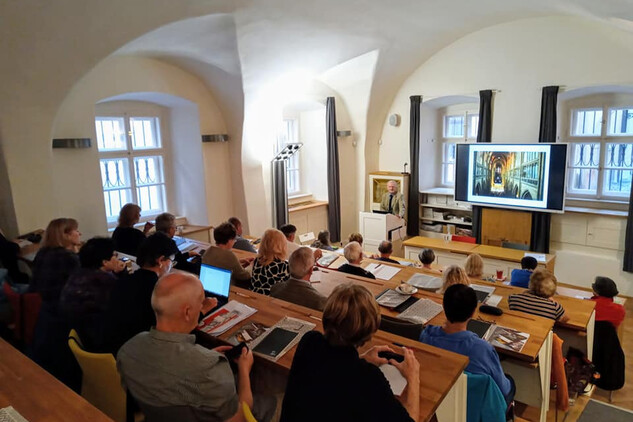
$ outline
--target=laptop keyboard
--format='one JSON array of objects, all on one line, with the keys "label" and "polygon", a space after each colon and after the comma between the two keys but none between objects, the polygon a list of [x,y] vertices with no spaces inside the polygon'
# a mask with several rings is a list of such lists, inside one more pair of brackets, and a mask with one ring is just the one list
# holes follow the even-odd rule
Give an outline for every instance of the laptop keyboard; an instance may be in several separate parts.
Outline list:
[{"label": "laptop keyboard", "polygon": [[404,311],[397,316],[398,319],[406,320],[416,324],[425,324],[440,313],[443,309],[441,305],[429,299],[421,299],[411,305]]}]

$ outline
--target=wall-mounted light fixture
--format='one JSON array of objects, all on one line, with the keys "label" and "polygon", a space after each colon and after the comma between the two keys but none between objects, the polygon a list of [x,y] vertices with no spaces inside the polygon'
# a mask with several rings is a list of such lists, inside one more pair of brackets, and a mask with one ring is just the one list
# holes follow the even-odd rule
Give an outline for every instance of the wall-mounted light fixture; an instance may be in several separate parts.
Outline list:
[{"label": "wall-mounted light fixture", "polygon": [[202,134],[201,137],[203,143],[210,142],[228,142],[229,140],[229,135],[227,134]]},{"label": "wall-mounted light fixture", "polygon": [[82,148],[91,148],[91,138],[59,138],[52,140],[52,148],[56,149],[61,148],[79,149]]},{"label": "wall-mounted light fixture", "polygon": [[336,132],[338,138],[344,137],[348,137],[352,136],[352,131],[350,130],[342,130]]},{"label": "wall-mounted light fixture", "polygon": [[303,145],[302,143],[288,143],[290,144],[286,144],[284,148],[274,157],[272,161],[280,161],[285,160],[289,158],[297,152]]}]

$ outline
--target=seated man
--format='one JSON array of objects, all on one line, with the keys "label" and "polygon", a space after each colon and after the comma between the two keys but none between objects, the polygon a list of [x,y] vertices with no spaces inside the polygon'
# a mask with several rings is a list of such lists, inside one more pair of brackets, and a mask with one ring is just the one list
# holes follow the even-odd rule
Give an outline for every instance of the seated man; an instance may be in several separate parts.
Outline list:
[{"label": "seated man", "polygon": [[257,253],[257,249],[254,247],[250,241],[242,237],[243,229],[241,220],[236,217],[232,217],[227,221],[235,227],[237,234],[233,248],[236,249],[243,250],[254,253]]},{"label": "seated man", "polygon": [[[171,239],[174,244],[174,247],[177,249],[176,243],[173,239],[177,228],[174,215],[169,213],[162,213],[155,218],[155,229],[157,232],[161,232],[165,234]],[[183,253],[179,250],[175,255],[175,260],[176,264],[173,266],[177,269],[190,272],[196,274],[200,274],[200,265],[188,261],[189,257],[199,256],[198,252],[191,251]]]},{"label": "seated man", "polygon": [[516,269],[512,270],[511,275],[511,280],[510,285],[524,288],[528,288],[530,277],[535,269],[537,268],[538,264],[537,260],[531,256],[526,256],[521,259],[521,269]]},{"label": "seated man", "polygon": [[383,240],[379,245],[378,250],[380,254],[373,258],[378,260],[395,264],[401,264],[396,260],[389,258],[393,252],[393,247],[392,242],[387,240]]},{"label": "seated man", "polygon": [[421,250],[418,256],[423,268],[427,269],[432,270],[432,265],[436,258],[433,250],[428,248],[426,248]]},{"label": "seated man", "polygon": [[387,192],[383,194],[381,201],[380,209],[389,213],[397,216],[404,219],[405,213],[405,207],[403,195],[398,193],[398,185],[396,181],[390,180],[387,184]]},{"label": "seated man", "polygon": [[295,225],[289,224],[285,224],[278,229],[283,233],[287,240],[287,254],[288,252],[287,260],[293,252],[302,246],[296,243],[295,242],[296,233],[297,229]]},{"label": "seated man", "polygon": [[360,267],[361,262],[363,257],[362,249],[358,242],[350,242],[345,246],[344,251],[344,257],[347,259],[348,263],[342,265],[337,269],[342,272],[364,277],[375,279],[375,276],[371,273]]},{"label": "seated man", "polygon": [[289,261],[290,278],[286,281],[278,283],[272,286],[270,296],[300,305],[322,311],[327,298],[321,294],[311,285],[309,281],[313,271],[315,260],[313,251],[307,247],[301,247],[291,254]]},{"label": "seated man", "polygon": [[230,223],[226,222],[221,224],[213,230],[213,234],[216,245],[208,247],[202,258],[202,263],[225,269],[232,270],[231,282],[237,286],[250,289],[251,276],[250,272],[246,269],[255,258],[250,258],[238,259],[236,255],[231,251],[235,242],[237,232],[234,226]]},{"label": "seated man", "polygon": [[117,357],[117,366],[125,386],[138,401],[142,409],[181,406],[187,406],[198,420],[229,421],[245,421],[240,403],[245,402],[253,409],[253,399],[249,376],[253,363],[253,353],[246,347],[235,361],[237,365],[237,392],[233,374],[227,359],[222,353],[228,350],[231,346],[222,346],[211,350],[195,344],[195,336],[189,333],[197,326],[199,315],[205,302],[204,292],[200,281],[190,274],[174,273],[161,278],[154,289],[151,301],[156,317],[156,327],[138,334],[122,346]]},{"label": "seated man", "polygon": [[427,326],[420,336],[420,342],[467,356],[469,361],[466,371],[475,374],[486,374],[491,376],[504,396],[508,404],[513,400],[516,389],[512,378],[504,374],[500,363],[499,356],[492,345],[467,329],[468,322],[472,317],[477,306],[477,297],[474,290],[470,287],[462,284],[456,284],[447,288],[443,298],[443,307],[447,320],[443,326]]}]

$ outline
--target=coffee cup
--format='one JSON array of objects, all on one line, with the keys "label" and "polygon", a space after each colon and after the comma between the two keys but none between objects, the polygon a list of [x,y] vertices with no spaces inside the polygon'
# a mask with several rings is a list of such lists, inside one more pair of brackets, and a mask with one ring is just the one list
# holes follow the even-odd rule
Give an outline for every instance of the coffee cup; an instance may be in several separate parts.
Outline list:
[{"label": "coffee cup", "polygon": [[400,290],[405,293],[413,293],[414,289],[414,287],[406,283],[402,283],[400,286]]}]

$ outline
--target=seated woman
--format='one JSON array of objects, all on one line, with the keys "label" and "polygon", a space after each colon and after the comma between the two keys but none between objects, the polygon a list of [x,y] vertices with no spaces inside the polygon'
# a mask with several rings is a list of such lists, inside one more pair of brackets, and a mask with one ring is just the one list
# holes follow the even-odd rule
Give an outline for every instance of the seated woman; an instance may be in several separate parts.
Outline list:
[{"label": "seated woman", "polygon": [[464,269],[468,277],[476,278],[481,279],[483,275],[484,269],[484,262],[479,254],[473,253],[475,254],[470,254],[466,260]]},{"label": "seated woman", "polygon": [[149,231],[154,225],[146,221],[143,232],[134,228],[134,225],[139,222],[141,215],[141,208],[137,205],[132,203],[128,203],[121,208],[117,226],[112,235],[115,247],[117,251],[133,256],[137,256],[137,250]]},{"label": "seated woman", "polygon": [[318,232],[317,240],[310,245],[310,247],[332,251],[334,250],[330,243],[330,238],[329,231],[325,230]]},{"label": "seated woman", "polygon": [[464,269],[457,265],[451,265],[443,271],[442,278],[443,283],[441,289],[437,293],[443,294],[446,290],[450,285],[461,284],[468,286],[470,285],[470,281]]},{"label": "seated woman", "polygon": [[363,242],[363,237],[360,233],[354,232],[355,233],[351,233],[348,238],[348,242],[352,242],[355,241],[359,243],[362,248]]},{"label": "seated woman", "polygon": [[512,310],[520,311],[564,322],[569,319],[564,310],[561,304],[553,300],[552,297],[556,292],[557,286],[557,280],[555,276],[547,270],[543,269],[537,269],[531,274],[528,290],[523,293],[510,295],[508,299],[509,307]]},{"label": "seated woman", "polygon": [[[299,343],[291,367],[281,413],[281,422],[300,421],[308,422],[369,421],[391,422],[419,420],[419,363],[411,349],[401,348],[397,352],[404,355],[404,362],[388,361],[378,356],[379,351],[393,351],[389,346],[374,346],[361,355],[357,350],[372,338],[380,323],[380,310],[372,294],[363,286],[346,283],[336,287],[326,302],[323,314],[324,335],[317,331],[312,331],[304,335]],[[378,366],[387,363],[395,366],[408,382],[399,402],[394,396],[388,383]]]},{"label": "seated woman", "polygon": [[84,348],[89,351],[102,349],[98,342],[103,336],[105,314],[110,298],[110,294],[116,282],[116,274],[124,270],[125,264],[116,257],[112,239],[96,237],[88,240],[78,253],[82,268],[71,275],[61,292],[60,303],[61,313],[67,318],[71,327],[76,329],[83,343]]},{"label": "seated woman", "polygon": [[287,254],[287,242],[283,233],[276,229],[267,229],[262,237],[257,256],[253,263],[251,284],[252,282],[252,290],[259,294],[269,295],[271,288],[274,284],[288,280],[290,276],[288,262],[285,258]]},{"label": "seated woman", "polygon": [[618,295],[619,292],[615,283],[611,278],[601,276],[597,276],[594,283],[592,285],[594,296],[590,299],[596,302],[595,313],[595,321],[609,321],[617,329],[623,321],[625,317],[625,310],[623,306],[614,302],[613,298]]},{"label": "seated woman", "polygon": [[58,218],[49,223],[45,232],[41,247],[34,260],[33,278],[28,291],[41,293],[42,304],[35,327],[31,356],[34,361],[72,389],[79,392],[81,380],[81,374],[80,369],[67,345],[67,339],[69,328],[67,321],[59,312],[59,301],[61,292],[71,274],[79,268],[79,260],[76,253],[81,243],[81,234],[78,229],[78,224],[76,220],[71,218]]},{"label": "seated woman", "polygon": [[432,268],[431,266],[435,260],[435,255],[433,250],[428,248],[426,248],[421,250],[418,256],[423,268],[431,270]]}]

